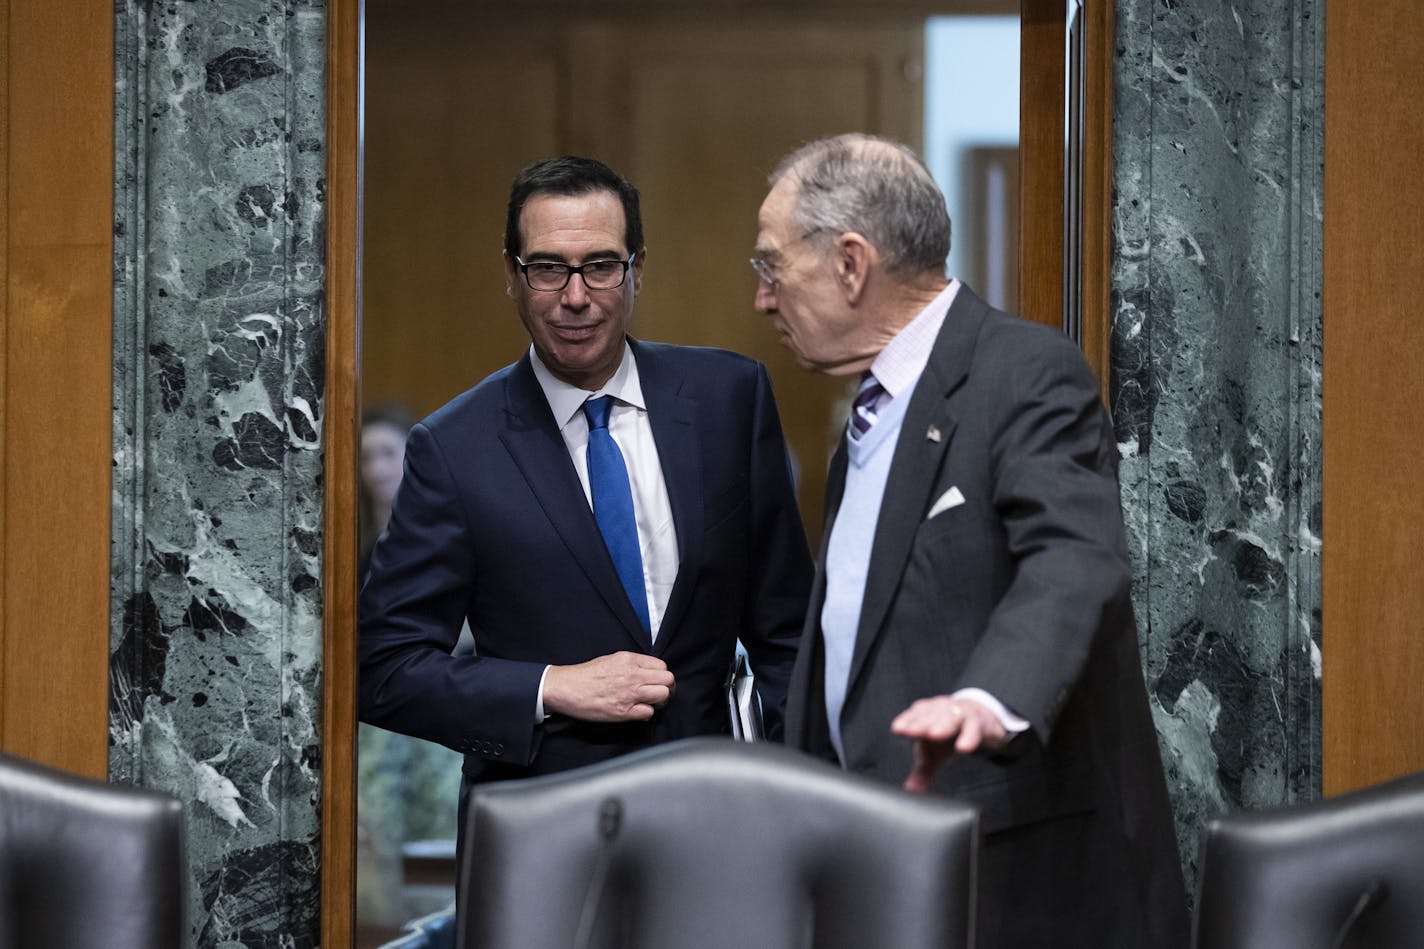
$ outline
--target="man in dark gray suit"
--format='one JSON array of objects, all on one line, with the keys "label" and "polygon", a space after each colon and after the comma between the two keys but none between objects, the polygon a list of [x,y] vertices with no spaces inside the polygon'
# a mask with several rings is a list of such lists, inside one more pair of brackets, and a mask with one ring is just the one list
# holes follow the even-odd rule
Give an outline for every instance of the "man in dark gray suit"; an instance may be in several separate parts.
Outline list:
[{"label": "man in dark gray suit", "polygon": [[1160,757],[1141,673],[1116,472],[1116,443],[1094,379],[1079,351],[1061,334],[994,310],[944,273],[950,226],[942,196],[920,160],[903,146],[864,136],[843,136],[810,144],[783,160],[760,211],[755,266],[761,278],[756,300],[803,366],[834,375],[862,375],[854,407],[829,473],[825,532],[809,612],[787,699],[786,742],[913,791],[951,795],[980,805],[986,837],[980,860],[980,947],[1169,949],[1186,945],[1184,891]]}]

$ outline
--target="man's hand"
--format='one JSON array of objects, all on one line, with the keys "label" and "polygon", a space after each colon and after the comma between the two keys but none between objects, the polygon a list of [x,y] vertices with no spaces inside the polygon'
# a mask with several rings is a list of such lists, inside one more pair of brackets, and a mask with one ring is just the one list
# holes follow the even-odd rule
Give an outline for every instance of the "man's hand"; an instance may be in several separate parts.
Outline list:
[{"label": "man's hand", "polygon": [[662,660],[645,654],[630,652],[617,652],[577,665],[549,667],[544,683],[543,703],[546,712],[563,714],[576,719],[599,722],[642,721],[650,719],[656,709],[667,703],[674,686],[674,677]]},{"label": "man's hand", "polygon": [[995,751],[1002,749],[1008,742],[1008,735],[994,712],[982,704],[971,699],[943,695],[918,700],[894,719],[890,727],[894,734],[915,739],[913,766],[903,785],[906,790],[922,794],[928,791],[935,771],[952,753],[969,754],[980,750]]}]

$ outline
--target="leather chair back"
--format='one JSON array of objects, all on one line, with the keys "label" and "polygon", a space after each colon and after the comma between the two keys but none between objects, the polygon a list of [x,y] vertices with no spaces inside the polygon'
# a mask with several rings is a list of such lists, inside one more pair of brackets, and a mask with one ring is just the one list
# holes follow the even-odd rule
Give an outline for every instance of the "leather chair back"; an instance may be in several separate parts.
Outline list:
[{"label": "leather chair back", "polygon": [[1414,949],[1424,945],[1424,777],[1424,773],[1317,802],[1222,818],[1209,824],[1203,838],[1200,891],[1194,924],[1194,948],[1205,949]]},{"label": "leather chair back", "polygon": [[575,771],[473,790],[461,873],[458,945],[470,949],[620,949],[756,947],[762,949],[955,949],[972,945],[975,864],[979,838],[977,810],[967,804],[916,796],[864,779],[780,746],[701,738],[660,746]]},{"label": "leather chair back", "polygon": [[184,944],[183,910],[187,875],[181,802],[167,794],[111,785],[71,775],[0,753],[0,947],[7,949],[180,949]]}]

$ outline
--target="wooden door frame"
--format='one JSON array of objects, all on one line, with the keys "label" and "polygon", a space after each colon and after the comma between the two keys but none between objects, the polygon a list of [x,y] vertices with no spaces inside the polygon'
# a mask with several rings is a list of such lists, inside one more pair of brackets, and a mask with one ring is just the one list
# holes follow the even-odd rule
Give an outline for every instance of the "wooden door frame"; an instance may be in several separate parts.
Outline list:
[{"label": "wooden door frame", "polygon": [[[351,946],[354,930],[355,870],[356,597],[356,490],[359,438],[361,143],[363,0],[328,0],[328,182],[326,439],[323,646],[324,670],[322,870],[322,945]],[[993,0],[964,0],[951,6],[954,13],[1021,13],[1021,118],[1021,294],[1028,310],[1049,323],[1062,302],[1063,200],[1062,100],[1066,35],[1063,0]],[[1106,395],[1110,324],[1109,310],[1112,32],[1111,0],[1085,0],[1083,238],[1083,347]],[[824,15],[828,8],[852,16],[862,4],[821,0],[779,0],[774,5],[756,4],[756,10]],[[896,0],[886,4],[886,13],[920,19],[945,12],[950,0]],[[706,0],[664,0],[669,9],[704,10]],[[734,10],[748,5],[741,0],[724,0]]]},{"label": "wooden door frame", "polygon": [[357,486],[359,451],[360,282],[364,23],[364,0],[328,0],[327,61],[327,343],[324,411],[323,682],[321,894],[321,945],[339,948],[352,945],[354,934],[356,866],[356,690]]},{"label": "wooden door frame", "polygon": [[1383,0],[1375,4],[1331,5],[1326,27],[1323,222],[1323,315],[1327,345],[1323,351],[1322,384],[1327,406],[1322,422],[1322,595],[1321,766],[1323,793],[1331,796],[1424,769],[1424,710],[1415,697],[1424,657],[1418,630],[1422,595],[1417,579],[1424,548],[1424,493],[1418,485],[1418,433],[1424,424],[1417,373],[1424,349],[1414,309],[1424,284],[1424,242],[1418,222],[1424,189],[1414,158],[1424,135],[1415,104],[1423,41],[1412,23],[1417,14],[1414,2]]}]

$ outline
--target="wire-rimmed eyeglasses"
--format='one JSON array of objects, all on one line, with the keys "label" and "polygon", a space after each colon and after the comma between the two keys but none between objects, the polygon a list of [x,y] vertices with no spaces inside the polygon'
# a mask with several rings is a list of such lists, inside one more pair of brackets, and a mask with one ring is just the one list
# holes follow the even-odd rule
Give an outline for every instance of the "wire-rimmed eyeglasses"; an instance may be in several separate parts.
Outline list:
[{"label": "wire-rimmed eyeglasses", "polygon": [[748,261],[762,282],[766,283],[769,287],[774,289],[778,283],[778,278],[772,264],[760,257],[751,257]]},{"label": "wire-rimmed eyeglasses", "polygon": [[513,257],[529,287],[534,290],[552,292],[564,290],[573,274],[579,274],[589,290],[605,290],[616,289],[624,283],[626,276],[636,257],[635,252],[625,260],[615,259],[602,259],[587,261],[577,266],[558,261],[549,260],[523,261],[519,256]]},{"label": "wire-rimmed eyeglasses", "polygon": [[[761,281],[774,290],[779,286],[779,277],[777,273],[778,264],[774,264],[763,256],[753,256],[748,261]],[[793,244],[809,240],[829,229],[821,227],[812,229],[804,232],[789,243]]]}]

